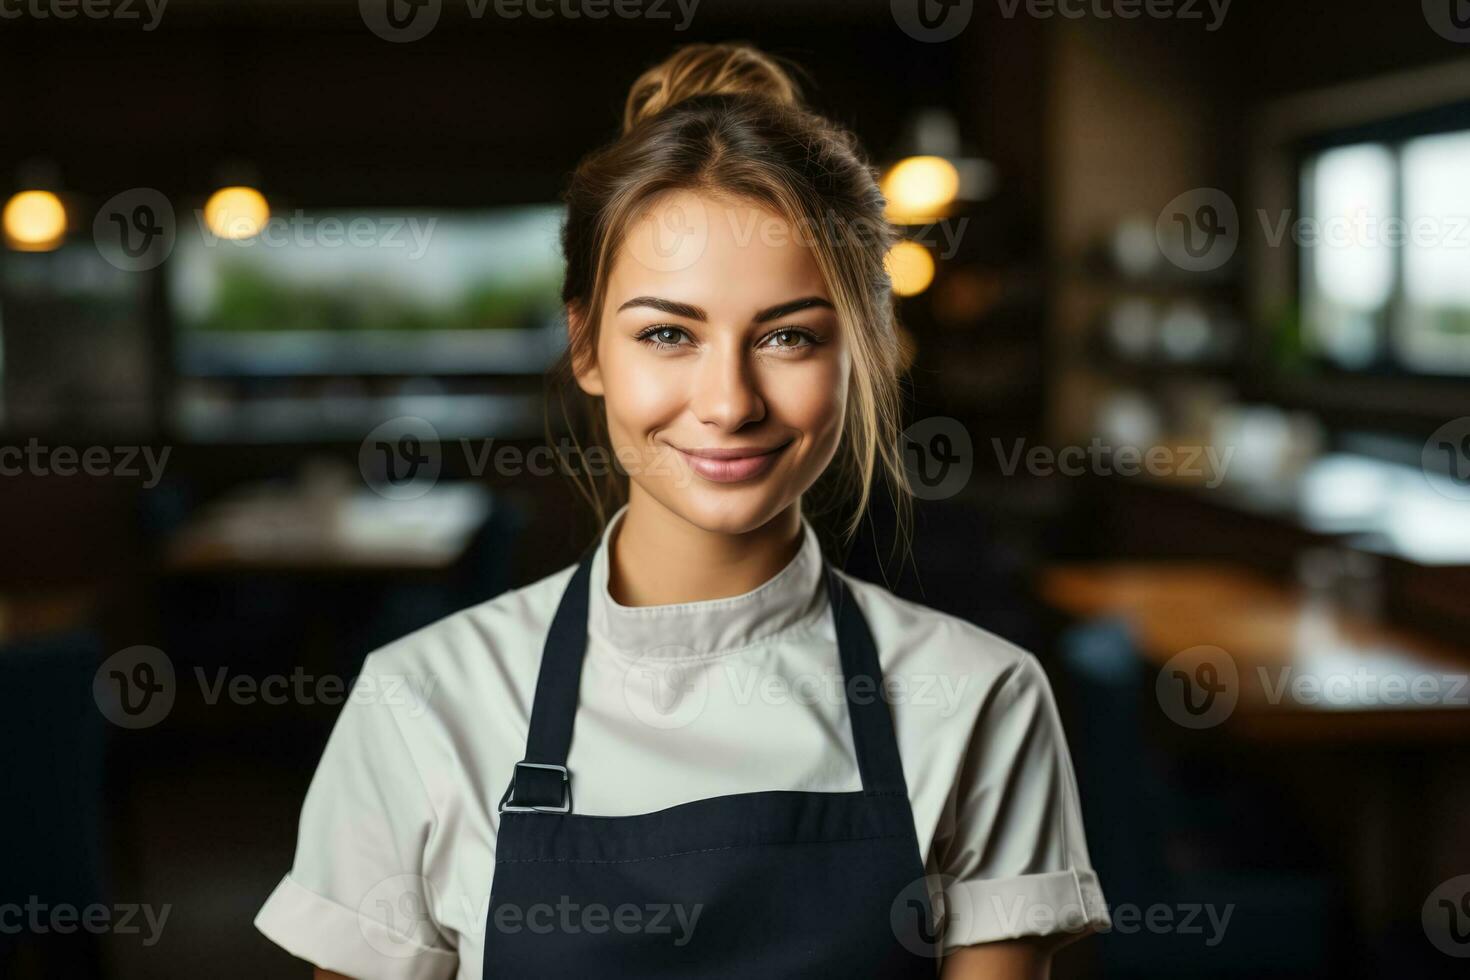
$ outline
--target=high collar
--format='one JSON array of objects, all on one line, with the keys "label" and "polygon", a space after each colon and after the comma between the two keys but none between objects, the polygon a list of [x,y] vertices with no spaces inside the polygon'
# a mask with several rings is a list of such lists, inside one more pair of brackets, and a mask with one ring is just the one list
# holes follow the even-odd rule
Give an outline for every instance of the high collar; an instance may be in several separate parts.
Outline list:
[{"label": "high collar", "polygon": [[612,599],[609,589],[609,541],[629,506],[625,504],[608,520],[590,567],[588,629],[625,656],[640,658],[699,659],[759,644],[793,628],[810,626],[825,611],[824,562],[816,532],[802,516],[803,541],[797,553],[781,571],[751,591],[725,598],[649,606],[625,606]]}]

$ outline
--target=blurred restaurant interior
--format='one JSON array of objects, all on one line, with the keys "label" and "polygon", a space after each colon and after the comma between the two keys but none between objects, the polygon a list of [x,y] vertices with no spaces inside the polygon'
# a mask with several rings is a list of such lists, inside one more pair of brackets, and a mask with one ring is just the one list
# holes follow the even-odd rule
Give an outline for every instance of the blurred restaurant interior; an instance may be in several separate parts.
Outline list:
[{"label": "blurred restaurant interior", "polygon": [[[0,658],[7,765],[0,903],[144,903],[170,911],[161,929],[0,929],[0,976],[131,978],[305,976],[308,970],[254,930],[251,919],[292,859],[300,801],[342,700],[319,687],[271,699],[264,678],[351,679],[367,652],[417,627],[567,566],[597,529],[591,512],[567,480],[494,465],[495,449],[545,444],[545,372],[561,348],[558,193],[580,156],[616,135],[625,91],[638,72],[689,40],[747,40],[804,66],[812,105],[854,130],[883,174],[894,218],[910,240],[891,260],[910,366],[911,461],[919,492],[912,560],[894,560],[884,493],[846,568],[1035,651],[1054,684],[1072,751],[1092,857],[1119,927],[1060,952],[1057,977],[1424,977],[1462,975],[1470,946],[1470,691],[1470,35],[1461,4],[1238,0],[1229,4],[970,2],[965,29],[941,41],[899,16],[902,0],[707,0],[668,17],[518,16],[448,0],[425,38],[385,40],[351,0],[173,0],[150,18],[57,16],[64,3],[0,3],[0,196],[5,202],[0,274]],[[165,651],[178,685],[165,718],[104,717],[93,691],[100,663],[139,646]],[[1118,923],[1127,907],[1233,907],[1224,932]],[[405,489],[389,470],[403,445],[431,460],[437,479]]]}]

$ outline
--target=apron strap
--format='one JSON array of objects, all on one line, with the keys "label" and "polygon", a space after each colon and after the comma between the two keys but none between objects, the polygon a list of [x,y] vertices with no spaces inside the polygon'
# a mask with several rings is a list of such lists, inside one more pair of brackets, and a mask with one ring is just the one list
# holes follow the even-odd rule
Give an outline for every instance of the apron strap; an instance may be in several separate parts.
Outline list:
[{"label": "apron strap", "polygon": [[568,755],[579,694],[589,612],[589,583],[593,556],[589,554],[579,564],[558,607],[544,646],[530,722],[526,753],[528,762],[564,766]]},{"label": "apron strap", "polygon": [[840,659],[844,675],[844,688],[858,765],[864,790],[870,793],[896,793],[908,796],[890,708],[885,696],[883,673],[870,628],[853,595],[829,563],[824,568],[830,603],[836,628]]},{"label": "apron strap", "polygon": [[[596,550],[594,546],[580,562],[563,593],[545,642],[530,719],[525,758],[517,766],[499,808],[503,811],[567,812],[570,807],[570,779],[566,769],[579,696],[581,674],[586,648],[591,568]],[[864,792],[907,794],[890,708],[884,695],[883,676],[872,634],[855,598],[829,563],[824,562],[824,579],[833,615],[857,762]]]}]

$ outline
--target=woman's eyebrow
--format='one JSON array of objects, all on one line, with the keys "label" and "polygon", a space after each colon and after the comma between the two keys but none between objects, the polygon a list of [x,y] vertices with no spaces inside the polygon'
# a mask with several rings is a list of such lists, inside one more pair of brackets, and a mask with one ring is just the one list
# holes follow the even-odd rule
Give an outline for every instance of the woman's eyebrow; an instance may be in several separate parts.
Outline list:
[{"label": "woman's eyebrow", "polygon": [[809,308],[820,308],[833,309],[833,303],[823,298],[815,296],[810,296],[770,307],[756,314],[754,322],[763,323]]},{"label": "woman's eyebrow", "polygon": [[[646,307],[675,316],[706,323],[708,317],[704,310],[696,306],[652,296],[638,296],[620,304],[617,313],[635,307]],[[834,308],[831,302],[821,297],[810,296],[779,304],[758,312],[752,320],[756,323],[764,323],[807,308]]]}]

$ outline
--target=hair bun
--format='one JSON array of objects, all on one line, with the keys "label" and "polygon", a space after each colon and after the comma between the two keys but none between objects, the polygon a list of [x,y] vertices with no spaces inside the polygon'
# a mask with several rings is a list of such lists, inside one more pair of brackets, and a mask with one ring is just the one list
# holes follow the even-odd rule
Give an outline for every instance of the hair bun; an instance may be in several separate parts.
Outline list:
[{"label": "hair bun", "polygon": [[623,124],[624,135],[641,121],[691,97],[709,94],[749,95],[791,105],[801,105],[801,91],[788,72],[771,56],[749,45],[726,43],[716,44],[692,43],[680,47],[661,63],[645,71],[631,86],[626,103]]}]

